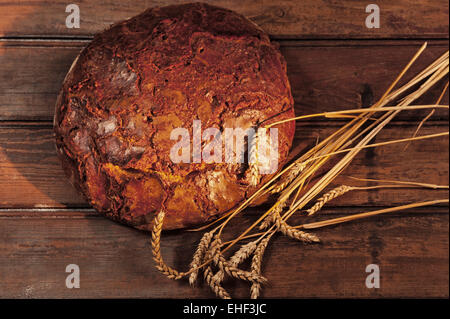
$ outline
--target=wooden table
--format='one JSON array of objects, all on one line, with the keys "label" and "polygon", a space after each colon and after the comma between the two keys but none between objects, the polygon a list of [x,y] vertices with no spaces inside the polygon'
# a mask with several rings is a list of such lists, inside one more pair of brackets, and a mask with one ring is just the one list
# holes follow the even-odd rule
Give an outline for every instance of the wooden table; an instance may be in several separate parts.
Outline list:
[{"label": "wooden table", "polygon": [[[75,191],[64,176],[55,153],[52,126],[55,99],[65,74],[74,58],[96,33],[112,23],[134,15],[148,7],[182,1],[78,1],[81,12],[81,28],[69,29],[65,27],[67,1],[8,1],[0,0],[0,298],[142,297],[197,298],[214,296],[206,286],[191,288],[186,281],[171,282],[154,269],[148,234],[115,223],[96,214]],[[367,29],[364,22],[368,14],[364,9],[371,1],[280,0],[274,1],[220,0],[209,2],[233,9],[249,17],[269,33],[278,42],[287,61],[297,114],[303,114],[367,106],[380,96],[424,41],[429,41],[427,49],[405,78],[410,78],[448,49],[448,2],[435,0],[376,1],[380,8],[381,25],[380,29]],[[263,266],[270,283],[263,291],[263,297],[288,298],[321,297],[449,297],[449,231],[447,206],[432,206],[317,230],[322,242],[318,245],[305,245],[279,236],[268,249]],[[362,152],[344,174],[366,178],[409,180],[448,185],[448,138],[413,142],[405,152],[403,146],[387,146]],[[431,199],[448,198],[448,190],[398,189],[353,192],[333,201],[324,209],[319,218],[327,218]],[[168,264],[184,270],[200,237],[200,233],[172,232],[164,235],[162,249]],[[295,149],[304,149],[343,123],[338,121],[299,121],[295,141]],[[427,111],[403,112],[376,140],[410,137]],[[448,131],[448,110],[438,112],[423,126],[420,135]],[[67,264],[78,264],[81,272],[81,289],[68,289],[65,284]],[[376,264],[380,267],[381,288],[368,289],[365,284],[367,264]],[[449,77],[422,98],[417,104],[434,103]],[[242,284],[227,284],[234,297],[247,297],[249,286]],[[240,218],[237,229],[248,224],[263,210],[257,207]],[[448,92],[441,103],[448,104]]]}]

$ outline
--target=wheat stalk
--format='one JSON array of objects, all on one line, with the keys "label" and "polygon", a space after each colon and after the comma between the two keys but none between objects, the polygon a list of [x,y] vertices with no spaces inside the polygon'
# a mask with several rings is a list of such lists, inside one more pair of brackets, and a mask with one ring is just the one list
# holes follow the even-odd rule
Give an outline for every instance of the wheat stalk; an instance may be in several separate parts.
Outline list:
[{"label": "wheat stalk", "polygon": [[293,228],[298,229],[314,229],[318,228],[342,223],[373,216],[388,213],[414,208],[427,206],[446,203],[449,203],[449,199],[439,199],[441,200],[436,200],[409,204],[368,212],[341,217],[323,221],[293,226]]},{"label": "wheat stalk", "polygon": [[[410,106],[414,101],[426,92],[449,72],[448,51],[400,88],[392,90],[426,47],[426,42],[400,73],[378,101],[368,109],[350,110],[313,114],[273,123],[266,127],[297,119],[321,116],[332,118],[337,116],[344,117],[348,114],[360,113],[343,126],[308,151],[258,189],[246,200],[236,208],[214,222],[225,220],[212,231],[203,236],[193,257],[188,273],[179,273],[165,264],[161,256],[160,241],[164,212],[160,212],[156,218],[152,234],[153,255],[158,269],[170,278],[178,279],[185,275],[190,274],[189,282],[194,283],[200,268],[205,267],[204,278],[216,295],[222,298],[231,298],[221,284],[226,274],[234,278],[251,282],[251,298],[259,297],[262,283],[266,282],[266,278],[261,275],[261,265],[264,252],[272,235],[279,232],[291,238],[310,243],[320,241],[316,235],[307,233],[302,229],[312,229],[409,208],[444,203],[448,203],[448,199],[416,203],[317,222],[292,226],[286,221],[297,211],[307,205],[323,191],[350,163],[362,149],[403,142],[448,135],[448,132],[416,137],[418,131],[427,118],[422,121],[412,138],[371,144],[369,142],[401,111],[409,109],[444,108],[448,110],[448,106],[437,105],[422,105]],[[277,202],[238,237],[225,243],[221,242],[221,235],[226,225],[255,200],[262,196],[280,193]],[[322,195],[307,212],[312,215],[318,212],[326,203],[350,190],[389,187],[401,187],[405,184],[418,187],[447,188],[449,187],[422,183],[392,181],[394,185],[382,185],[363,187],[342,185]],[[249,169],[247,177],[250,185],[256,186],[260,180],[257,149],[258,137],[256,132],[249,148]],[[343,153],[343,157],[312,186],[308,184],[317,171],[335,155]],[[240,247],[227,261],[223,254],[240,240],[257,236],[258,239]],[[252,255],[251,272],[238,269],[239,264]],[[395,106],[386,106],[417,84],[421,85],[406,96]],[[262,233],[248,233],[258,226],[262,229],[270,228]],[[282,212],[288,201],[292,204],[287,211]],[[384,112],[380,117],[374,119],[375,112]],[[214,275],[212,267],[217,267],[218,271]],[[373,122],[366,126],[363,125],[369,120]],[[197,230],[206,229],[210,224]],[[213,240],[213,232],[218,231]]]},{"label": "wheat stalk", "polygon": [[[201,231],[209,228],[213,225],[218,223],[226,218],[230,218],[230,215],[235,215],[239,213],[251,203],[258,198],[267,194],[269,186],[280,177],[284,175],[295,163],[295,162],[285,168],[270,180],[259,188],[256,192],[252,195],[234,211],[227,213],[210,223],[200,227],[188,230],[186,231]],[[448,132],[444,132],[416,137],[412,137],[403,139],[398,139],[389,141],[370,144],[364,145],[364,146],[348,148],[326,154],[311,157],[303,162],[306,164],[315,160],[340,154],[348,152],[357,149],[363,149],[395,144],[400,143],[411,141],[415,141],[439,137],[448,136],[450,132],[446,131]],[[305,154],[309,155],[310,151]],[[411,185],[411,182],[406,183]]]},{"label": "wheat stalk", "polygon": [[[421,122],[420,122],[412,136],[413,138],[416,137],[417,134],[425,122],[435,113],[435,109],[434,109],[424,118],[423,118]],[[439,105],[446,91],[449,86],[449,82],[448,80],[442,91],[435,104]],[[411,142],[408,142],[410,143],[406,144],[403,150],[404,152],[407,149]]]},{"label": "wheat stalk", "polygon": [[[375,124],[374,128],[358,142],[355,149],[349,152],[310,189],[304,194],[302,198],[298,200],[296,204],[292,206],[285,219],[289,218],[295,211],[303,207],[314,197],[328,185],[353,159],[359,152],[362,147],[368,144],[368,142],[372,139],[397,115],[400,110],[387,112],[382,118],[380,122],[376,121],[371,125]],[[405,106],[408,105],[428,90],[433,85],[448,73],[448,61],[444,62],[436,72],[432,74],[418,90],[408,95],[399,105]],[[365,121],[365,117],[363,120],[354,128],[359,128]],[[387,101],[380,100],[375,106],[385,103]],[[348,141],[344,146],[348,144]]]}]

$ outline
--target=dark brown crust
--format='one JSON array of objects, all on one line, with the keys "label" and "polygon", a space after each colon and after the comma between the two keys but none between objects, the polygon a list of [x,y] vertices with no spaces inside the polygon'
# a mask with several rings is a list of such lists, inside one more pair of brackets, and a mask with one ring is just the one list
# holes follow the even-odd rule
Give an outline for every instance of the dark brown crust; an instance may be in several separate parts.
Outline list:
[{"label": "dark brown crust", "polygon": [[[294,116],[293,103],[284,59],[265,33],[249,20],[231,11],[209,5],[197,3],[150,9],[97,35],[83,51],[67,75],[57,101],[54,124],[57,149],[65,171],[74,185],[98,211],[113,219],[140,229],[149,230],[155,213],[163,206],[166,210],[164,229],[173,229],[193,226],[210,220],[233,208],[256,189],[248,183],[248,166],[244,164],[175,164],[169,159],[170,149],[176,141],[170,140],[170,131],[176,127],[184,127],[191,131],[193,120],[200,119],[203,127],[240,127],[244,129]],[[293,121],[278,126],[279,168],[284,164],[292,142],[295,127]],[[271,176],[265,176],[261,183]]]}]

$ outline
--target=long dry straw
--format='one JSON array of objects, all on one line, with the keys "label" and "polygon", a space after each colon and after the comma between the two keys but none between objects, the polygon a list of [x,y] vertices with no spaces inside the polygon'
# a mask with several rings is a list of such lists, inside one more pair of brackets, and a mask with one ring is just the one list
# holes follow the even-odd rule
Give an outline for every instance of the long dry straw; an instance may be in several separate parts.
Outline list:
[{"label": "long dry straw", "polygon": [[[288,216],[292,215],[296,210],[300,209],[337,176],[359,152],[367,143],[380,132],[382,128],[390,122],[400,110],[395,110],[388,116],[371,131],[357,144],[355,149],[347,153],[342,160],[326,173],[324,177],[309,190],[293,207],[288,214]],[[401,104],[404,106],[408,105],[415,99],[425,92],[425,88],[429,88],[431,86],[444,76],[444,71],[439,71],[432,75],[419,89],[416,94],[407,96],[407,97]],[[448,60],[447,62],[446,69],[446,73],[448,73]],[[379,104],[383,104],[382,100],[378,103]]]},{"label": "long dry straw", "polygon": [[[413,137],[370,144],[371,140],[401,111],[416,109],[432,109],[441,108],[448,109],[448,105],[439,105],[443,95],[442,93],[435,105],[419,105],[411,106],[412,102],[422,95],[449,72],[448,51],[412,79],[395,91],[393,89],[426,47],[426,42],[418,51],[378,101],[369,109],[349,110],[313,114],[273,123],[265,127],[277,125],[290,120],[309,118],[321,116],[328,118],[343,117],[350,117],[351,120],[308,151],[277,174],[234,210],[212,223],[196,230],[201,230],[214,224],[224,221],[202,237],[203,247],[198,248],[189,271],[180,273],[165,264],[160,253],[160,239],[164,215],[164,210],[156,216],[152,237],[152,244],[154,256],[158,269],[170,278],[175,279],[190,275],[190,283],[194,282],[200,268],[207,266],[204,272],[205,279],[219,297],[228,298],[228,294],[220,285],[225,273],[236,278],[252,281],[251,296],[256,298],[265,279],[261,275],[261,259],[270,238],[278,231],[301,240],[319,240],[313,235],[305,233],[300,229],[313,229],[400,210],[437,204],[448,203],[448,199],[438,200],[416,203],[322,221],[294,226],[287,224],[288,218],[309,203],[347,167],[355,156],[363,149],[444,136],[450,133],[444,132],[416,137],[417,132],[430,115],[421,122]],[[280,192],[277,202],[240,235],[231,241],[221,243],[221,234],[231,219],[241,212],[255,200],[268,194]],[[448,188],[448,186],[414,182],[373,180],[365,179],[364,181],[392,183],[372,186],[342,186],[323,195],[309,211],[310,215],[316,213],[326,202],[351,190],[410,187],[427,187],[437,189]],[[336,154],[344,154],[341,159],[311,187],[307,186],[316,172]],[[224,253],[240,240],[253,237],[259,237],[256,241],[243,246],[228,261],[223,257]],[[247,272],[234,267],[250,256],[251,252],[242,253],[248,245],[254,253],[251,272]],[[268,216],[272,216],[273,223],[265,232],[248,234],[254,227],[268,220]],[[421,81],[422,83],[415,91],[407,95],[396,106],[386,106]],[[211,265],[212,260],[219,268],[219,272],[213,275]],[[286,212],[282,211],[295,191],[295,195]],[[374,119],[373,115],[378,112],[384,112],[379,118]],[[368,120],[373,121],[366,128],[362,127]],[[216,238],[211,242],[214,233]]]},{"label": "long dry straw", "polygon": [[[284,221],[291,216],[296,210],[300,209],[314,197],[340,173],[369,141],[379,133],[383,127],[391,121],[400,110],[387,112],[380,123],[375,122],[376,126],[366,136],[337,164],[296,203],[283,217]],[[424,78],[431,74],[431,77],[415,92],[407,96],[399,106],[407,106],[413,101],[419,97],[440,79],[448,73],[448,60],[441,58],[439,63],[434,63],[413,79],[412,82],[417,82],[421,75]],[[426,47],[425,43],[396,79],[378,102],[374,104],[372,108],[376,109],[381,106],[386,105],[388,101],[399,95],[397,92],[390,94],[391,91],[405,73]],[[367,119],[363,114],[360,121],[356,119],[349,123],[357,123],[348,132],[344,132],[343,136],[336,143],[335,149],[339,149],[350,137],[356,130],[362,126]],[[249,232],[266,217],[270,210],[264,214],[252,225],[223,250],[226,251]],[[282,200],[289,196],[293,189],[303,181],[299,179],[296,183],[281,196]],[[221,232],[226,225],[239,211],[235,211],[223,222],[219,232]],[[403,91],[412,84],[408,84],[399,89]],[[325,161],[323,159],[319,164],[314,166],[322,166]],[[315,170],[310,168],[309,174]],[[327,149],[327,145],[320,145]],[[433,67],[434,73],[430,72]],[[370,111],[369,115],[372,116]]]},{"label": "long dry straw", "polygon": [[358,214],[342,217],[327,220],[313,223],[304,224],[294,227],[301,229],[314,229],[327,226],[339,224],[346,222],[352,221],[358,219],[369,217],[382,214],[394,212],[402,210],[427,206],[441,204],[445,203],[449,203],[449,199],[440,199],[442,200],[437,200],[414,203],[395,207],[394,207]]},{"label": "long dry straw", "polygon": [[[355,186],[349,187],[349,191],[352,190],[371,190],[387,188],[425,188],[437,190],[442,189],[449,189],[449,185],[440,185],[410,181],[389,180],[379,179],[370,179],[358,178],[350,176],[347,176],[348,178],[360,181],[364,181],[380,183],[390,183],[388,184],[383,184],[371,186]],[[260,236],[270,233],[273,234],[269,231],[265,231],[267,232],[254,233],[243,237],[242,240]],[[299,228],[303,225],[299,225],[297,226],[292,226],[295,228]],[[225,244],[229,244],[232,242],[230,241],[222,243]]]},{"label": "long dry straw", "polygon": [[338,111],[317,113],[315,114],[310,114],[296,117],[278,121],[270,124],[265,127],[268,128],[287,122],[318,117],[328,117],[332,118],[336,115],[347,114],[368,113],[377,112],[383,112],[401,110],[414,110],[434,108],[442,108],[447,109],[450,107],[447,105],[439,105],[440,99],[436,104],[428,105],[401,106],[389,106],[376,108],[362,109],[354,109]]},{"label": "long dry straw", "polygon": [[[294,173],[293,177],[298,173],[304,170],[306,164],[316,159],[344,153],[354,149],[355,148],[349,148],[334,152],[330,152],[325,155],[310,157],[302,161],[297,160],[289,165],[265,184],[256,192],[235,210],[225,215],[206,225],[196,228],[188,230],[186,231],[201,231],[208,228],[224,219],[228,217],[233,213],[236,214],[240,212],[254,200],[263,194],[267,193],[268,188],[272,193],[276,192],[277,185],[271,185],[280,177],[284,177],[287,173],[286,184],[289,184],[294,178],[289,178],[289,174]],[[443,133],[438,133],[406,139],[400,139],[389,141],[366,145],[360,148],[369,148],[398,143],[400,143],[411,140],[413,141],[438,137],[448,135],[448,132],[441,132]],[[430,105],[429,108],[434,107],[434,105]],[[300,159],[307,157],[303,155]],[[310,155],[311,151],[306,154]]]},{"label": "long dry straw", "polygon": [[[433,109],[419,124],[416,129],[412,136],[414,138],[417,134],[425,122],[434,114],[435,110]],[[437,100],[436,104],[438,105],[441,101],[449,85],[449,81],[448,80],[438,99]],[[408,147],[411,144],[409,143],[404,147],[403,151],[405,151]]]}]

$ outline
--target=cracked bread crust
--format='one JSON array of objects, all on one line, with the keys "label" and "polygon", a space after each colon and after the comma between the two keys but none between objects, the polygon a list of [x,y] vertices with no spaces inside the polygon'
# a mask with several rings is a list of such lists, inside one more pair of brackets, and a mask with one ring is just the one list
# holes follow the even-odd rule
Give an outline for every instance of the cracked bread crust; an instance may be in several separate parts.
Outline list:
[{"label": "cracked bread crust", "polygon": [[[204,4],[196,3],[150,9],[137,16],[114,25],[107,30],[96,35],[93,40],[80,54],[67,75],[57,101],[54,122],[57,150],[65,172],[73,184],[96,210],[112,219],[143,230],[151,230],[155,213],[163,207],[166,211],[164,230],[189,227],[210,221],[235,207],[253,193],[258,186],[250,186],[247,176],[248,164],[212,163],[172,163],[169,151],[176,141],[170,139],[171,130],[178,127],[187,128],[192,137],[193,120],[200,120],[203,129],[212,127],[217,129],[258,127],[294,116],[293,101],[286,72],[286,64],[278,49],[261,29],[244,17],[228,10]],[[278,125],[278,157],[279,169],[285,162],[291,146],[295,128],[294,121]],[[264,175],[260,185],[274,175]]]}]

